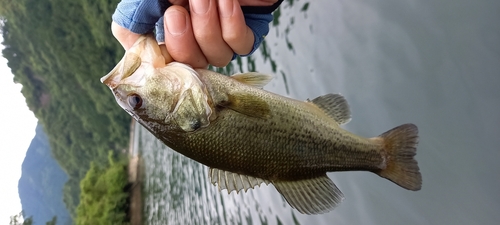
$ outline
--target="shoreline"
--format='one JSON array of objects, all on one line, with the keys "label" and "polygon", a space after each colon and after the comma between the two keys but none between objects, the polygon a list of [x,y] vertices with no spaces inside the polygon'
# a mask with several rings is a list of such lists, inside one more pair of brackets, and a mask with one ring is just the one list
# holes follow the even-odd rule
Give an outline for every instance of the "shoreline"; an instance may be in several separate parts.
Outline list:
[{"label": "shoreline", "polygon": [[142,193],[140,162],[140,157],[138,153],[134,152],[135,144],[135,136],[136,122],[133,118],[130,125],[130,137],[128,153],[129,157],[128,172],[128,182],[131,183],[131,187],[129,191],[130,195],[129,212],[131,225],[138,225],[142,224],[142,198],[141,191]]}]

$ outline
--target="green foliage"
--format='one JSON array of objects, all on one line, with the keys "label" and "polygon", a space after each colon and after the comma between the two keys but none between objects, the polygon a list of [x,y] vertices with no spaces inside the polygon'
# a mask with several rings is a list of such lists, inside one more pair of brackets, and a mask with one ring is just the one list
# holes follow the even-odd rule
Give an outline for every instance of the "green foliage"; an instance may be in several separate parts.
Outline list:
[{"label": "green foliage", "polygon": [[111,220],[115,224],[126,223],[127,218],[128,204],[127,200],[129,195],[126,189],[128,183],[127,164],[124,160],[115,162],[110,151],[109,164],[108,168],[103,168],[92,162],[88,172],[80,184],[81,191],[80,198],[80,203],[77,208],[77,216],[75,220],[76,225],[82,224],[83,225],[91,224],[95,225],[104,224],[109,224]]},{"label": "green foliage", "polygon": [[46,222],[46,225],[56,225],[57,223],[57,218],[58,217],[54,216],[51,221]]},{"label": "green foliage", "polygon": [[80,190],[79,184],[89,168],[92,161],[97,165],[105,165],[107,152],[111,148],[116,154],[127,145],[130,119],[117,105],[108,88],[98,80],[110,71],[123,55],[123,50],[117,41],[113,38],[109,28],[111,21],[111,14],[119,0],[103,1],[79,0],[74,1],[58,0],[0,0],[0,15],[5,48],[2,53],[14,75],[14,81],[23,85],[22,92],[30,109],[44,126],[50,142],[52,154],[70,178],[64,188],[64,201],[71,214],[75,217],[75,209],[79,202]]},{"label": "green foliage", "polygon": [[[10,221],[9,225],[31,225],[33,224],[33,220],[32,217],[25,218],[25,216],[23,212],[21,212],[18,214],[10,217]],[[20,221],[23,220],[23,222]]]}]

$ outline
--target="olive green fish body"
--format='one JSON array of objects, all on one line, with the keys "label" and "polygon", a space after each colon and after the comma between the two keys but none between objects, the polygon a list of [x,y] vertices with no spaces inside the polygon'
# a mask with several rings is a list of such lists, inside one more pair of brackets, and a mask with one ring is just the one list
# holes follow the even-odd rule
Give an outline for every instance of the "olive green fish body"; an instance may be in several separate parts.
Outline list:
[{"label": "olive green fish body", "polygon": [[412,124],[404,124],[373,138],[363,138],[339,127],[350,120],[350,113],[347,102],[341,95],[329,94],[306,101],[299,101],[262,90],[263,86],[270,80],[270,76],[256,73],[237,74],[229,77],[207,70],[195,70],[186,65],[174,62],[167,65],[153,36],[142,36],[112,71],[101,79],[112,91],[119,105],[158,138],[174,150],[209,167],[209,181],[230,192],[250,189],[263,183],[272,183],[292,207],[305,214],[315,214],[329,212],[343,200],[343,194],[325,173],[335,171],[370,171],[409,190],[420,190],[422,180],[415,157],[418,140],[418,128]]},{"label": "olive green fish body", "polygon": [[[198,131],[181,134],[174,149],[179,152],[195,160],[208,166],[271,180],[297,180],[322,175],[328,171],[355,170],[375,170],[383,168],[382,146],[375,141],[357,136],[340,128],[337,122],[312,103],[295,100],[270,93],[238,82],[228,77],[206,71],[199,72],[205,77],[206,81],[218,86],[213,88],[212,92],[229,93],[237,88],[238,92],[245,93],[245,98],[257,98],[265,102],[269,109],[264,118],[256,117],[240,113],[229,108],[221,107],[217,113],[217,119],[207,127]],[[164,135],[159,134],[159,139],[164,140],[173,139],[168,134]]]}]

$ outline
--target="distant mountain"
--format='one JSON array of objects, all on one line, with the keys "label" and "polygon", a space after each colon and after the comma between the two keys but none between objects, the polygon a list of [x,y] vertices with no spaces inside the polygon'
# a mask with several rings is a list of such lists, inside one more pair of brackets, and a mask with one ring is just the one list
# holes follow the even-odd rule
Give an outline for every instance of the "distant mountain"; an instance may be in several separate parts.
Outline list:
[{"label": "distant mountain", "polygon": [[3,37],[3,44],[2,56],[6,58],[14,76],[14,82],[22,84],[22,92],[29,108],[44,127],[49,140],[52,155],[67,174],[69,178],[64,187],[63,201],[73,217],[76,216],[76,208],[80,200],[80,183],[89,169],[92,162],[104,167],[108,161],[108,152],[112,151],[117,155],[129,145],[129,126],[131,117],[121,109],[107,86],[100,82],[100,78],[109,72],[123,56],[125,50],[113,36],[109,28],[111,16],[120,0],[97,1],[89,0],[0,0],[0,33]]},{"label": "distant mountain", "polygon": [[71,220],[70,215],[63,202],[63,187],[68,178],[65,173],[51,155],[48,139],[42,127],[39,123],[36,129],[36,134],[29,147],[22,165],[22,175],[18,184],[18,190],[23,210],[26,216],[32,216],[35,225],[45,225],[46,222],[52,220],[53,216],[57,216],[57,223],[62,225],[71,224]]}]

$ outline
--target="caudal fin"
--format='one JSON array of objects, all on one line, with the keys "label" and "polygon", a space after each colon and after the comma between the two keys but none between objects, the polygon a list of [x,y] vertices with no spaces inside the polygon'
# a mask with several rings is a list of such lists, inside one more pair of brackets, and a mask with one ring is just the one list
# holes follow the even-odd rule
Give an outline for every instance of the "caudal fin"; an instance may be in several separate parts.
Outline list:
[{"label": "caudal fin", "polygon": [[383,145],[387,155],[386,168],[376,172],[380,176],[390,180],[402,187],[406,189],[416,191],[421,189],[422,181],[421,172],[420,174],[418,164],[414,157],[416,154],[416,147],[418,143],[418,128],[413,124],[404,124],[388,131],[379,136],[379,137],[383,139]]}]

